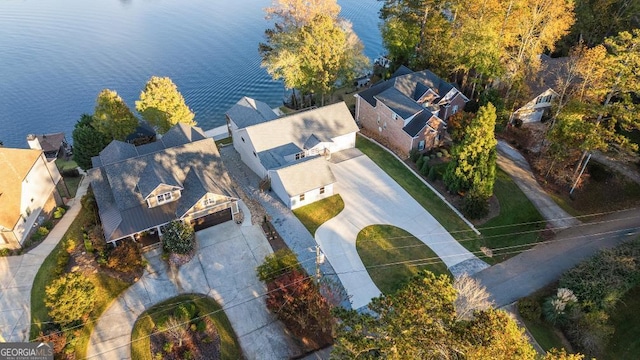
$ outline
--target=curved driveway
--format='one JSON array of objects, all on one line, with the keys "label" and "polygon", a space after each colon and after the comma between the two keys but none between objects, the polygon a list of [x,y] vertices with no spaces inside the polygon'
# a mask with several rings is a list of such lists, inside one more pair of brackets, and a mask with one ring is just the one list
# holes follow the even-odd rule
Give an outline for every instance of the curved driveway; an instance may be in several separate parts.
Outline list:
[{"label": "curved driveway", "polygon": [[359,232],[368,225],[387,224],[404,229],[419,239],[433,250],[449,268],[466,261],[474,259],[480,262],[477,257],[462,246],[450,235],[444,227],[389,176],[370,159],[363,155],[335,164],[331,164],[331,168],[337,180],[335,192],[340,194],[345,204],[344,210],[335,217],[326,222],[316,231],[315,239],[333,266],[351,299],[353,308],[359,308],[368,304],[372,298],[382,294],[369,276],[356,250],[356,239]]}]

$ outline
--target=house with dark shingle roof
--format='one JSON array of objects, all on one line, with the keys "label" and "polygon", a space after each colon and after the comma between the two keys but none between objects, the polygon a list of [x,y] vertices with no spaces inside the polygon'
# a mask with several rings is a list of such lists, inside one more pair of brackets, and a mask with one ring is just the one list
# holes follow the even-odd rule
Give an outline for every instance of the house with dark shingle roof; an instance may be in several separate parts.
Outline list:
[{"label": "house with dark shingle roof", "polygon": [[36,228],[52,214],[55,208],[63,204],[62,199],[56,187],[61,178],[60,174],[54,163],[47,160],[42,150],[8,148],[0,147],[0,169],[2,169],[2,179],[0,183],[0,248],[16,249],[22,246],[32,230]]},{"label": "house with dark shingle roof", "polygon": [[156,142],[139,146],[119,141],[113,141],[92,159],[93,169],[89,170],[89,175],[96,200],[106,241],[110,243],[129,238],[136,240],[141,233],[161,234],[164,225],[176,219],[193,224],[195,229],[199,230],[234,218],[239,211],[237,202],[238,198],[233,191],[230,179],[225,169],[214,141],[204,135],[201,129],[178,123]]},{"label": "house with dark shingle roof", "polygon": [[379,83],[355,95],[356,99],[356,121],[371,133],[387,140],[389,144],[398,150],[407,154],[413,149],[423,150],[439,146],[445,135],[446,129],[446,121],[450,116],[463,109],[464,105],[469,101],[454,85],[443,80],[428,70],[414,72],[402,65],[392,76],[389,80]]},{"label": "house with dark shingle roof", "polygon": [[40,135],[30,134],[27,137],[27,142],[30,148],[43,151],[47,159],[55,159],[60,156],[64,157],[71,154],[71,148],[67,141],[64,133],[54,133],[50,134],[44,134]]},{"label": "house with dark shingle roof", "polygon": [[[334,104],[281,117],[277,117],[274,112],[268,113],[264,107],[254,100],[248,101],[244,98],[226,114],[232,135],[234,148],[238,151],[243,162],[262,179],[270,180],[272,189],[287,206],[293,209],[333,195],[333,188],[336,181],[326,160],[334,153],[355,147],[355,138],[358,128],[352,116],[344,102]],[[253,113],[245,112],[247,103],[252,104]]]}]

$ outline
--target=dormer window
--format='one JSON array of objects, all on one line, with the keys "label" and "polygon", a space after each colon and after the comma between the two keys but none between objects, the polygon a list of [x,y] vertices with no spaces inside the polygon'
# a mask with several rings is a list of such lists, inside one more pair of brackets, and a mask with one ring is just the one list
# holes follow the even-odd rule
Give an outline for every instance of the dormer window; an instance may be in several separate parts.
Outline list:
[{"label": "dormer window", "polygon": [[204,206],[207,207],[215,205],[217,201],[213,198],[205,198],[203,202]]},{"label": "dormer window", "polygon": [[157,202],[159,205],[170,201],[172,200],[172,193],[170,192],[166,192],[168,193],[164,193],[157,196]]},{"label": "dormer window", "polygon": [[304,152],[299,153],[295,154],[295,160],[299,160],[305,157],[306,156]]}]

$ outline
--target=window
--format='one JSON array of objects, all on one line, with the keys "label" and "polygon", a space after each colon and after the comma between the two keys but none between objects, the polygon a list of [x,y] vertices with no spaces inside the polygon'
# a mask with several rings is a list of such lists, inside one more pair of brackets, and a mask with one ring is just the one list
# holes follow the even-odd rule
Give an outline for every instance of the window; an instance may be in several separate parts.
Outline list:
[{"label": "window", "polygon": [[299,160],[300,158],[300,154],[298,153],[296,154],[295,155],[295,160]]},{"label": "window", "polygon": [[164,193],[157,196],[157,200],[158,204],[160,204],[168,202],[172,200],[172,193],[170,192],[166,192],[168,193]]},{"label": "window", "polygon": [[319,194],[324,194],[325,192],[325,187],[321,187],[319,190]]},{"label": "window", "polygon": [[304,158],[306,156],[304,152],[300,153],[295,154],[295,160],[298,160]]},{"label": "window", "polygon": [[216,204],[216,199],[212,198],[206,198],[203,202],[205,207],[208,207]]},{"label": "window", "polygon": [[241,138],[242,142],[245,142],[245,140],[242,136]]},{"label": "window", "polygon": [[458,111],[459,107],[458,105],[453,105],[452,110],[452,114],[454,114]]},{"label": "window", "polygon": [[301,202],[305,200],[305,194],[301,194],[300,196],[299,194],[299,199]]},{"label": "window", "polygon": [[253,151],[254,158],[255,157],[257,157],[257,155],[255,151]]},{"label": "window", "polygon": [[381,124],[380,115],[377,115],[377,124],[380,125]]},{"label": "window", "polygon": [[424,150],[425,146],[425,140],[421,140],[419,143],[418,150],[420,151]]},{"label": "window", "polygon": [[393,119],[395,120],[399,119],[399,116],[398,115],[394,113],[393,115]]}]

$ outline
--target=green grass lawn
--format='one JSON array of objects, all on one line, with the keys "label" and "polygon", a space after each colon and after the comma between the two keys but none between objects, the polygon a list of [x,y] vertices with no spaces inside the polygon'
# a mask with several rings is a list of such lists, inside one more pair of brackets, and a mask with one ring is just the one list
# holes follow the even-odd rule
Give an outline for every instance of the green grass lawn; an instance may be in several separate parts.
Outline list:
[{"label": "green grass lawn", "polygon": [[231,137],[227,137],[216,141],[215,142],[218,147],[226,145],[229,145],[233,143],[233,138]]},{"label": "green grass lawn", "polygon": [[[408,169],[392,155],[380,147],[361,136],[357,136],[356,147],[370,158],[391,177],[420,204],[457,240],[466,248],[471,251],[476,253],[480,253],[480,247],[484,245],[482,239],[475,234],[460,217],[459,217],[434,193],[426,186]],[[491,259],[486,260],[491,262]]]},{"label": "green grass lawn", "polygon": [[169,313],[173,313],[175,306],[171,305],[187,301],[192,301],[195,303],[199,313],[204,314],[210,314],[208,316],[215,325],[221,340],[220,347],[221,359],[238,359],[242,358],[242,353],[235,333],[226,315],[220,306],[215,300],[201,295],[185,294],[165,301],[155,305],[140,316],[134,326],[132,333],[131,353],[132,359],[145,360],[149,360],[153,359],[150,349],[150,340],[149,336],[155,325],[155,323],[160,317]]},{"label": "green grass lawn", "polygon": [[339,214],[344,208],[344,203],[340,195],[337,194],[313,203],[293,210],[293,212],[313,236],[315,235],[315,231],[325,222]]},{"label": "green grass lawn", "polygon": [[406,231],[397,227],[389,225],[372,225],[361,230],[357,237],[356,246],[358,253],[374,283],[385,294],[393,293],[403,286],[407,281],[423,269],[428,270],[437,275],[442,274],[450,274],[446,266],[430,248],[421,241]]},{"label": "green grass lawn", "polygon": [[493,256],[497,262],[503,261],[535,245],[539,240],[539,231],[545,227],[544,220],[538,211],[508,175],[504,171],[497,169],[496,181],[494,187],[494,194],[498,198],[500,206],[500,214],[477,228],[483,235],[486,246],[492,249],[503,248],[507,249],[494,251]]},{"label": "green grass lawn", "polygon": [[58,169],[61,171],[68,169],[73,169],[78,167],[77,163],[75,161],[71,160],[66,160],[59,158],[55,160],[55,163]]},{"label": "green grass lawn", "polygon": [[640,315],[637,310],[640,309],[640,285],[627,293],[621,300],[610,319],[615,329],[614,335],[613,335],[602,359],[629,359],[636,358],[640,352]]},{"label": "green grass lawn", "polygon": [[[82,225],[85,220],[86,212],[81,211],[77,217],[72,223],[62,239],[54,249],[44,261],[35,277],[31,293],[31,318],[30,339],[35,339],[43,329],[43,325],[51,320],[44,304],[45,290],[46,286],[56,278],[54,270],[59,257],[63,256],[66,251],[66,244],[72,242],[76,246],[82,246]],[[130,284],[97,272],[87,277],[94,284],[96,292],[94,309],[90,314],[89,319],[85,325],[79,329],[78,339],[75,348],[76,358],[81,359],[85,358],[89,338],[96,321],[118,295],[131,285]]]},{"label": "green grass lawn", "polygon": [[545,322],[541,321],[531,321],[523,319],[524,323],[531,334],[542,348],[546,351],[553,349],[551,348],[561,349],[563,348],[563,344],[561,340],[557,334],[555,328],[551,325]]}]

